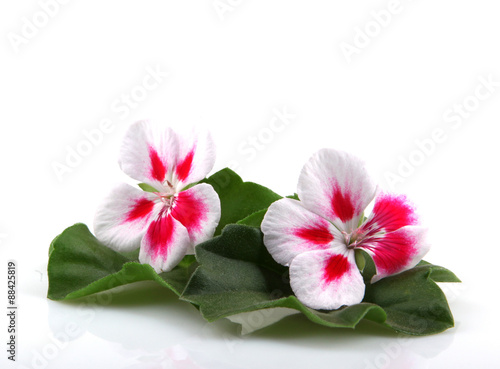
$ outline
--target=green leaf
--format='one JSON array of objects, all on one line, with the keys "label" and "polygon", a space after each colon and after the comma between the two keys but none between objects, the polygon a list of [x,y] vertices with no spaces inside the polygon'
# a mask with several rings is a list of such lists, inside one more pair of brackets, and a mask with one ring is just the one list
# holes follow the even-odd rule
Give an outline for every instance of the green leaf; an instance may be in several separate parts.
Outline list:
[{"label": "green leaf", "polygon": [[[235,223],[237,224],[246,225],[255,227],[260,228],[264,217],[268,209],[269,208],[265,208],[249,215]],[[296,194],[292,195],[286,197],[288,198],[298,200],[298,196],[299,195]]]},{"label": "green leaf", "polygon": [[157,274],[151,266],[139,263],[103,245],[95,238],[84,224],[77,224],[68,228],[60,235],[55,238],[51,245],[48,267],[49,286],[48,297],[53,300],[72,299],[107,290],[119,286],[139,281],[153,280],[170,289],[179,296],[197,265],[191,260],[167,273]]},{"label": "green leaf", "polygon": [[138,185],[143,191],[150,192],[157,192],[159,191],[150,185],[145,183],[139,183]]},{"label": "green leaf", "polygon": [[236,223],[241,220],[263,209],[267,209],[273,202],[281,198],[278,194],[263,186],[250,182],[243,182],[239,176],[229,168],[225,168],[201,182],[211,184],[219,196],[221,204],[221,219],[214,235],[219,235],[224,227],[228,224]]},{"label": "green leaf", "polygon": [[454,326],[454,320],[443,292],[435,282],[461,282],[451,271],[441,267],[426,263],[422,263],[411,269],[400,274],[385,278],[373,284],[367,284],[364,300],[381,306],[387,314],[387,321],[383,324],[401,332],[413,335],[426,335],[438,333]]},{"label": "green leaf", "polygon": [[388,317],[384,324],[400,332],[415,335],[425,335],[438,333],[454,326],[454,320],[443,292],[435,282],[460,282],[454,273],[442,267],[434,265],[423,260],[415,267],[400,274],[385,278],[373,284],[369,283],[375,272],[375,267],[371,258],[364,252],[366,263],[363,273],[366,286],[364,301],[374,303],[383,307]]},{"label": "green leaf", "polygon": [[267,208],[256,212],[238,221],[236,224],[252,226],[255,227],[260,228],[261,224],[266,213],[268,209]]},{"label": "green leaf", "polygon": [[140,250],[141,249],[137,249],[129,252],[120,252],[120,254],[124,256],[130,260],[133,261],[138,261]]},{"label": "green leaf", "polygon": [[362,273],[364,269],[366,264],[366,260],[364,255],[362,251],[360,250],[355,250],[355,258],[356,264],[358,268]]},{"label": "green leaf", "polygon": [[303,313],[313,322],[332,327],[355,327],[363,317],[378,322],[384,322],[386,313],[379,307],[369,303],[363,303],[333,311],[323,312],[306,307],[294,296],[288,282],[288,268],[276,263],[269,254],[262,241],[262,234],[258,228],[241,225],[228,225],[220,236],[197,246],[196,253],[200,266],[194,273],[181,298],[199,306],[202,314],[209,321],[239,313],[274,307],[285,307],[295,309]]},{"label": "green leaf", "polygon": [[[366,297],[362,303],[330,311],[319,311],[304,306],[293,294],[288,281],[287,268],[276,263],[268,253],[262,240],[262,234],[258,228],[244,225],[228,225],[223,231],[221,235],[198,246],[196,250],[197,259],[200,265],[193,275],[182,295],[182,299],[198,305],[203,316],[210,321],[240,313],[269,308],[280,307],[292,308],[301,312],[311,321],[325,326],[353,328],[363,319],[371,320],[405,333],[419,335],[436,333],[453,326],[453,320],[444,295],[434,281],[434,275],[441,281],[459,281],[452,273],[443,268],[424,263],[411,270],[367,286]],[[367,269],[371,268],[368,264],[372,261],[367,259]]]}]

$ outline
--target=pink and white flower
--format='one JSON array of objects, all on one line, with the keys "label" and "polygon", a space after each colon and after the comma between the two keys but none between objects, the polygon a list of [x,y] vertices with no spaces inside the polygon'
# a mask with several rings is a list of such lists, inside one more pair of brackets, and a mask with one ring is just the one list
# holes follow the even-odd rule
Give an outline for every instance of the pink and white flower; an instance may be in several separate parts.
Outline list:
[{"label": "pink and white flower", "polygon": [[186,138],[168,128],[153,124],[147,121],[141,121],[132,125],[125,136],[120,155],[119,163],[122,170],[129,176],[154,188],[155,192],[145,192],[126,184],[122,184],[115,188],[100,206],[95,215],[94,226],[96,237],[107,246],[117,251],[124,252],[132,251],[140,247],[139,262],[150,264],[157,272],[168,271],[175,267],[185,255],[194,252],[194,246],[212,237],[219,221],[221,212],[219,197],[211,185],[200,183],[186,189],[188,185],[198,182],[206,176],[213,167],[215,159],[214,145],[209,134]]},{"label": "pink and white flower", "polygon": [[[317,309],[336,309],[344,305],[360,303],[364,297],[365,285],[355,259],[355,252],[364,251],[373,259],[376,271],[370,283],[414,267],[430,249],[425,239],[426,229],[418,225],[418,220],[414,208],[404,196],[381,193],[377,194],[378,188],[370,178],[362,161],[352,155],[331,149],[322,149],[311,157],[302,169],[298,184],[298,194],[300,201],[284,198],[272,204],[266,214],[261,227],[264,234],[264,242],[270,253],[277,262],[290,267],[290,284],[297,298],[309,307]],[[364,210],[376,196],[372,214],[364,220]]]}]

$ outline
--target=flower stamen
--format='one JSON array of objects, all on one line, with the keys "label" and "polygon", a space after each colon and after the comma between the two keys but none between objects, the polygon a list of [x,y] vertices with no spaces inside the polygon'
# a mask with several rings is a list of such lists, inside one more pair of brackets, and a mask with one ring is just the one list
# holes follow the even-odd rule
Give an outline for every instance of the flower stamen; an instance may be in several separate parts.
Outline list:
[{"label": "flower stamen", "polygon": [[343,234],[345,243],[348,249],[353,249],[359,246],[363,241],[366,234],[358,229],[350,233],[348,233],[344,231],[340,232]]}]

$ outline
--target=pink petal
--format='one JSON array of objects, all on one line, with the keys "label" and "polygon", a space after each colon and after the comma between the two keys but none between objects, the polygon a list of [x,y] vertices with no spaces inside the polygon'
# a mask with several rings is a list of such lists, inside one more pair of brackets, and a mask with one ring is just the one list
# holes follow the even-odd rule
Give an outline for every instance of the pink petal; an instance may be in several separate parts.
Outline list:
[{"label": "pink petal", "polygon": [[136,180],[150,184],[160,190],[164,181],[171,180],[171,170],[175,167],[178,155],[179,147],[177,134],[169,128],[149,121],[140,121],[131,125],[125,135],[121,149],[119,162],[122,170],[128,175]]},{"label": "pink petal", "polygon": [[177,164],[176,169],[176,174],[179,181],[184,181],[184,183],[189,176],[193,168],[193,160],[195,151],[195,147],[193,147],[187,154],[187,155],[180,160]]},{"label": "pink petal", "polygon": [[379,280],[390,275],[396,274],[414,267],[425,255],[429,250],[430,246],[426,240],[426,228],[418,226],[407,226],[392,232],[379,234],[364,241],[358,248],[362,249],[371,255],[377,270],[377,274],[372,278],[371,282],[374,283]]},{"label": "pink petal", "polygon": [[414,206],[407,200],[406,196],[381,193],[377,197],[371,214],[369,218],[362,227],[364,229],[383,230],[386,232],[391,232],[406,226],[418,224],[418,218],[415,212]]},{"label": "pink petal", "polygon": [[354,156],[347,153],[331,149],[322,149],[313,155],[303,167],[298,184],[298,194],[305,207],[311,211],[339,225],[343,230],[350,232],[356,228],[360,217],[365,208],[372,200],[376,194],[377,188],[370,178],[363,162]]},{"label": "pink petal", "polygon": [[[212,237],[220,219],[221,213],[220,201],[218,196],[212,186],[203,183],[194,186],[176,195],[174,205],[171,212],[172,216],[180,222],[187,230],[193,246],[205,241]],[[189,250],[189,254],[195,250]]]},{"label": "pink petal", "polygon": [[177,184],[176,188],[179,192],[188,184],[195,183],[206,177],[213,167],[215,160],[215,147],[212,138],[208,132],[193,133],[189,135],[179,135],[179,148],[174,174],[173,182]]},{"label": "pink petal", "polygon": [[161,183],[163,183],[166,178],[167,170],[167,161],[161,158],[156,150],[153,146],[149,146],[149,156],[151,167],[149,180],[155,180]]},{"label": "pink petal", "polygon": [[126,184],[122,184],[115,188],[97,209],[94,220],[94,230],[97,238],[103,243],[109,247],[117,251],[131,251],[138,248],[150,222],[158,213],[163,205],[155,203],[155,195],[140,190]]},{"label": "pink petal", "polygon": [[316,309],[323,309],[328,310],[337,309],[344,305],[353,305],[361,302],[364,296],[365,286],[361,275],[356,265],[355,261],[354,252],[346,250],[340,253],[334,250],[318,250],[303,253],[294,258],[290,266],[290,281],[292,289],[299,300],[307,306]]},{"label": "pink petal", "polygon": [[187,230],[182,224],[169,214],[169,212],[164,208],[157,218],[153,220],[148,228],[146,233],[142,240],[139,256],[139,261],[144,264],[149,264],[159,273],[172,270],[182,259],[185,255],[191,244]]},{"label": "pink petal", "polygon": [[270,253],[277,262],[288,266],[296,256],[306,251],[319,250],[326,250],[332,247],[341,247],[343,238],[340,232],[328,221],[304,208],[300,202],[289,198],[284,198],[273,203],[269,208],[262,223],[261,228],[264,235],[264,242]]}]

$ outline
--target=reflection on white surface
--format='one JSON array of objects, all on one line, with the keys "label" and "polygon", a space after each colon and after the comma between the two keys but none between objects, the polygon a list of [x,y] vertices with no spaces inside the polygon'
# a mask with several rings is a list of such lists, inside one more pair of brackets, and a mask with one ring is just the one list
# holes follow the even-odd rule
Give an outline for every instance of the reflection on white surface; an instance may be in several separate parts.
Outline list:
[{"label": "reflection on white surface", "polygon": [[281,320],[285,317],[301,313],[298,310],[278,307],[279,308],[271,308],[236,314],[226,318],[230,321],[241,325],[241,334],[245,335],[271,325]]},{"label": "reflection on white surface", "polygon": [[397,334],[376,324],[362,323],[356,330],[327,328],[313,324],[300,316],[291,316],[271,326],[246,336],[240,336],[238,325],[225,320],[209,323],[204,321],[197,310],[189,304],[178,301],[173,293],[153,283],[145,282],[135,284],[111,294],[104,304],[97,304],[97,296],[70,302],[57,302],[46,300],[43,287],[38,291],[37,296],[25,295],[22,300],[27,316],[37,317],[35,321],[24,320],[24,324],[33,324],[37,329],[30,329],[33,335],[22,338],[23,347],[21,364],[28,368],[106,368],[147,369],[181,368],[185,369],[278,367],[303,368],[305,358],[314,357],[315,367],[330,367],[329,362],[347,368],[393,368],[424,369],[431,368],[430,362],[452,346],[457,329],[452,329],[442,334],[428,337],[410,337]]},{"label": "reflection on white surface", "polygon": [[[19,359],[16,368],[44,369],[49,368],[123,368],[127,369],[154,368],[216,369],[235,368],[239,369],[288,367],[303,368],[307,360],[313,360],[315,368],[410,369],[430,369],[444,366],[463,367],[467,363],[477,363],[478,367],[486,366],[499,343],[487,336],[478,334],[494,310],[492,305],[475,303],[482,292],[467,288],[467,284],[458,285],[443,284],[456,319],[456,327],[438,335],[423,337],[411,337],[397,334],[374,323],[364,322],[356,329],[332,329],[314,324],[301,316],[290,316],[271,326],[244,336],[240,335],[240,326],[225,319],[212,323],[205,322],[194,307],[178,300],[174,294],[153,282],[141,282],[116,290],[105,296],[97,295],[69,302],[57,302],[46,299],[47,277],[34,272],[24,274],[26,287],[21,293],[19,299],[20,312]],[[470,318],[474,314],[476,322]]]}]

